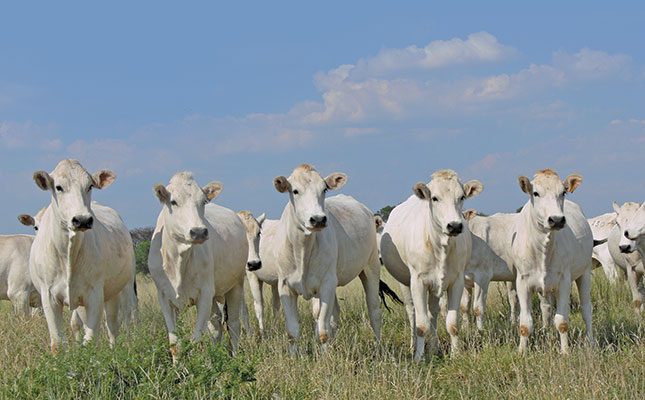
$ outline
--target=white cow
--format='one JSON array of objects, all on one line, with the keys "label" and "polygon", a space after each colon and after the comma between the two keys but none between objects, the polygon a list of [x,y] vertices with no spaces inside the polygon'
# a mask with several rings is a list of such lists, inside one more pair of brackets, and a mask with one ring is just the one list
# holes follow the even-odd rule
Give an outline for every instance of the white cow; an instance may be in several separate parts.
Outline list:
[{"label": "white cow", "polygon": [[645,247],[640,233],[645,225],[642,220],[639,222],[642,206],[634,202],[628,202],[619,207],[614,201],[613,206],[617,215],[615,224],[610,231],[607,244],[611,255],[616,264],[626,273],[633,298],[633,303],[637,313],[641,313],[645,307],[645,289],[643,286],[642,278],[645,271],[642,255]]},{"label": "white cow", "polygon": [[[602,267],[606,276],[611,282],[615,282],[618,276],[616,265],[613,258],[610,253],[607,242],[594,246],[593,252],[594,268],[600,266]],[[607,213],[596,217],[588,219],[593,235],[594,241],[600,241],[608,238],[612,228],[616,223],[616,213]]]},{"label": "white cow", "polygon": [[91,201],[92,188],[101,189],[108,187],[116,177],[112,171],[102,169],[91,176],[76,160],[67,159],[60,162],[51,174],[44,171],[36,171],[32,177],[40,189],[51,192],[51,203],[44,213],[30,253],[30,271],[34,284],[39,291],[50,334],[52,352],[56,353],[60,344],[66,342],[62,327],[62,307],[67,304],[73,311],[81,306],[79,313],[85,327],[84,341],[90,341],[99,330],[102,312],[105,308],[110,343],[114,345],[118,331],[119,294],[132,276],[134,255],[130,234],[118,214],[112,209]]},{"label": "white cow", "polygon": [[40,296],[36,288],[33,284],[29,271],[29,253],[34,239],[34,235],[4,235],[0,236],[0,300],[10,300],[13,306],[14,313],[23,317],[29,317],[29,307],[36,307],[40,306]]},{"label": "white cow", "polygon": [[[510,234],[513,218],[518,214],[496,214],[489,217],[477,216],[475,210],[467,210],[463,215],[469,223],[472,239],[472,252],[470,261],[465,270],[465,290],[462,296],[461,305],[462,312],[466,315],[470,312],[470,298],[474,295],[473,305],[477,328],[483,331],[483,319],[488,289],[490,281],[498,281],[511,282],[515,280],[515,275],[508,263],[510,259]],[[515,315],[515,306],[517,302],[515,291],[508,291],[513,296],[509,299],[511,306],[511,313],[513,319]]]},{"label": "white cow", "polygon": [[[136,291],[136,273],[133,268],[131,279],[122,290],[119,295],[120,299],[119,304],[119,313],[127,330],[132,322],[138,321],[138,301]],[[19,221],[26,226],[32,226],[37,235],[41,219],[47,207],[43,207],[34,217],[28,214],[22,214],[18,216]],[[81,337],[82,320],[77,310],[74,310],[71,318],[71,328],[77,340]],[[40,306],[40,296],[38,293],[38,306]]]},{"label": "white cow", "polygon": [[432,174],[432,180],[427,184],[420,182],[414,185],[413,190],[414,194],[392,210],[384,229],[381,244],[381,254],[385,267],[401,284],[411,325],[416,327],[415,352],[414,359],[419,360],[423,357],[426,337],[430,333],[431,352],[435,353],[439,349],[436,328],[440,298],[445,290],[448,294],[448,310],[446,320],[446,327],[451,339],[451,350],[454,354],[458,349],[458,311],[464,285],[464,270],[471,257],[471,236],[461,212],[465,199],[478,195],[484,188],[480,182],[472,180],[462,185],[454,171],[450,170],[441,170]]},{"label": "white cow", "polygon": [[513,229],[512,252],[513,264],[517,272],[516,284],[520,307],[520,353],[527,350],[528,338],[533,326],[531,313],[532,301],[532,293],[536,291],[546,298],[552,293],[557,295],[557,307],[554,323],[560,334],[562,353],[568,353],[568,321],[571,286],[572,281],[576,282],[580,298],[580,305],[589,343],[594,344],[592,328],[592,306],[590,298],[591,280],[591,262],[593,242],[592,232],[586,219],[579,206],[565,198],[566,192],[572,193],[582,183],[582,177],[577,174],[570,174],[564,181],[560,180],[556,172],[547,168],[536,173],[533,181],[522,175],[517,179],[523,192],[529,195],[529,199],[519,214]]},{"label": "white cow", "polygon": [[173,360],[177,359],[179,351],[175,329],[179,312],[187,305],[197,305],[197,320],[193,336],[195,341],[200,339],[209,322],[215,340],[220,340],[222,329],[217,302],[226,303],[230,338],[233,349],[237,347],[240,331],[240,315],[242,302],[244,269],[249,254],[244,224],[232,210],[213,204],[207,204],[222,191],[222,184],[214,181],[201,188],[190,172],[181,172],[174,175],[166,188],[161,184],[154,185],[153,191],[163,206],[158,218],[151,242],[148,260],[149,269],[158,291],[158,297],[167,327]]},{"label": "white cow", "polygon": [[308,300],[315,296],[313,303],[317,335],[325,350],[330,335],[333,334],[331,321],[332,313],[337,314],[336,288],[347,284],[359,275],[366,294],[369,317],[377,342],[380,338],[381,313],[379,298],[380,267],[372,212],[350,196],[340,195],[325,199],[326,191],[339,189],[346,183],[347,177],[342,173],[333,173],[323,179],[314,167],[308,164],[302,164],[293,171],[289,178],[282,176],[274,177],[274,185],[280,193],[288,193],[289,201],[285,207],[273,239],[273,250],[278,268],[278,287],[285,318],[291,353],[295,353],[299,334],[297,307],[298,295]]}]

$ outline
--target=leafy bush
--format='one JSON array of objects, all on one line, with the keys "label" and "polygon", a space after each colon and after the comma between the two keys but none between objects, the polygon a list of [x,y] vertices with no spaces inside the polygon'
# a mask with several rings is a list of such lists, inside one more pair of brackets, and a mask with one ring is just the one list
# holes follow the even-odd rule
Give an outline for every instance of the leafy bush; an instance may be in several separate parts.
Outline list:
[{"label": "leafy bush", "polygon": [[149,274],[148,262],[148,255],[150,247],[150,241],[139,242],[135,248],[135,268],[137,273]]}]

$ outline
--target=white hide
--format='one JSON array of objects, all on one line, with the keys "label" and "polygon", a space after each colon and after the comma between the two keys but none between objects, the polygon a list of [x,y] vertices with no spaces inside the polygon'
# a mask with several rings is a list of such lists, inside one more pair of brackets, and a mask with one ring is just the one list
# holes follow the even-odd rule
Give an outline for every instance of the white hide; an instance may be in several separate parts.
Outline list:
[{"label": "white hide", "polygon": [[30,271],[34,284],[41,294],[41,300],[50,333],[52,352],[56,352],[59,344],[66,342],[62,328],[62,306],[67,305],[73,310],[83,305],[79,312],[85,327],[84,341],[90,341],[99,330],[102,312],[105,307],[110,344],[114,343],[118,334],[119,294],[132,276],[134,255],[130,234],[119,215],[112,209],[91,201],[91,188],[104,189],[116,178],[112,171],[102,170],[92,176],[75,160],[62,160],[51,174],[41,171],[34,173],[34,179],[40,188],[51,192],[51,204],[44,213],[30,253]]},{"label": "white hide", "polygon": [[222,329],[217,302],[226,303],[228,312],[228,324],[232,348],[237,348],[240,331],[239,318],[242,304],[244,272],[248,254],[248,246],[244,225],[234,211],[215,204],[206,204],[218,195],[222,187],[219,182],[211,182],[202,189],[198,186],[190,172],[182,172],[174,175],[167,188],[160,184],[154,186],[155,193],[163,205],[151,242],[148,263],[151,274],[158,291],[158,297],[167,326],[173,359],[177,359],[179,351],[175,329],[178,314],[186,306],[197,305],[197,320],[192,340],[199,340],[208,325],[217,341],[221,337]]},{"label": "white hide", "polygon": [[[609,250],[607,242],[593,247],[593,252],[594,268],[600,266],[602,267],[606,276],[611,282],[615,282],[618,276],[615,262]],[[587,219],[591,228],[594,240],[600,241],[608,238],[611,230],[616,222],[616,213],[607,213],[593,218]]]},{"label": "white hide", "polygon": [[4,235],[0,237],[0,300],[10,300],[13,306],[14,314],[26,317],[30,316],[29,307],[40,307],[40,296],[36,288],[33,284],[29,271],[29,253],[34,239],[34,235]]},{"label": "white hide", "polygon": [[[568,352],[568,323],[571,282],[576,282],[580,296],[580,305],[589,343],[594,344],[591,322],[592,308],[590,299],[591,277],[591,262],[593,242],[592,233],[586,218],[578,205],[564,198],[566,192],[573,192],[583,180],[579,175],[569,175],[563,183],[553,170],[542,170],[536,174],[533,181],[522,175],[518,180],[523,191],[529,195],[529,199],[520,212],[513,230],[512,252],[513,264],[517,272],[516,284],[520,306],[520,351],[526,351],[528,344],[528,337],[534,324],[531,315],[532,293],[536,292],[548,299],[552,294],[557,296],[557,307],[554,323],[560,334],[562,353]],[[543,316],[547,321],[550,313],[547,308],[543,306]]]},{"label": "white hide", "polygon": [[[426,335],[430,334],[431,353],[439,349],[436,328],[439,309],[439,300],[445,291],[448,295],[448,311],[446,319],[446,326],[451,338],[451,350],[454,354],[458,349],[458,311],[464,285],[464,270],[471,257],[472,238],[462,214],[463,203],[466,198],[476,196],[484,188],[478,181],[469,181],[463,186],[454,171],[445,170],[434,173],[429,184],[417,183],[413,189],[415,194],[393,209],[385,226],[381,241],[381,257],[386,268],[401,284],[411,326],[415,326],[415,359],[419,360],[423,357]],[[459,224],[459,234],[454,228]]]}]

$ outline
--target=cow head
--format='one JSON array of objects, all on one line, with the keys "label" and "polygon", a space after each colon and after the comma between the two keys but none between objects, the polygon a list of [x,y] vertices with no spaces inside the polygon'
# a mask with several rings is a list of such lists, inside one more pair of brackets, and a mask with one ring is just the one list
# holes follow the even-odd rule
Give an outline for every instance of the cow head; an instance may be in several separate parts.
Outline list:
[{"label": "cow head", "polygon": [[251,212],[247,211],[241,211],[237,213],[244,225],[246,233],[249,251],[248,250],[247,265],[247,271],[254,271],[260,269],[262,266],[261,260],[259,254],[259,246],[262,226],[265,220],[265,213],[261,214],[256,220]]},{"label": "cow head", "polygon": [[457,236],[462,232],[465,221],[462,212],[464,201],[468,198],[478,195],[483,189],[483,185],[478,181],[472,180],[462,185],[456,173],[451,170],[441,170],[432,174],[432,180],[427,184],[419,182],[413,186],[413,192],[419,198],[428,202],[432,223],[444,234],[451,236]]},{"label": "cow head", "polygon": [[41,170],[34,173],[33,178],[38,187],[46,191],[50,191],[52,196],[51,207],[55,218],[67,229],[74,232],[85,231],[92,228],[94,221],[94,217],[91,208],[91,195],[92,189],[105,189],[116,179],[116,175],[110,170],[101,170],[92,175],[76,160],[67,159],[60,162],[51,174]]},{"label": "cow head", "polygon": [[642,221],[643,207],[637,203],[633,202],[627,202],[619,207],[617,203],[613,202],[613,208],[617,215],[616,222],[616,226],[620,235],[619,250],[623,253],[630,253],[636,250],[637,245],[635,241],[640,237],[639,231],[645,230],[645,221]]},{"label": "cow head", "polygon": [[209,234],[204,214],[206,204],[216,197],[222,190],[222,183],[215,181],[211,182],[202,188],[198,185],[193,176],[192,172],[179,172],[172,177],[168,186],[158,183],[153,186],[153,191],[164,207],[163,211],[164,227],[172,237],[180,243],[189,244],[201,244],[207,240]]},{"label": "cow head", "polygon": [[282,176],[274,177],[274,185],[280,193],[289,193],[290,203],[299,227],[307,233],[323,230],[327,225],[327,217],[324,203],[325,195],[328,190],[334,190],[339,189],[347,182],[347,176],[342,173],[332,173],[323,179],[322,177],[314,167],[308,164],[302,164],[293,171],[289,178]]},{"label": "cow head", "polygon": [[564,213],[564,203],[566,192],[572,193],[582,183],[582,177],[577,174],[571,174],[562,182],[556,172],[550,169],[544,169],[536,173],[533,181],[529,181],[529,178],[523,175],[519,176],[518,180],[521,190],[530,196],[530,201],[532,205],[532,216],[539,226],[547,230],[558,230],[563,228],[566,224],[566,219]]},{"label": "cow head", "polygon": [[24,226],[33,226],[36,233],[38,232],[41,220],[47,208],[48,207],[43,207],[36,215],[32,217],[31,215],[27,214],[19,214],[18,219]]}]

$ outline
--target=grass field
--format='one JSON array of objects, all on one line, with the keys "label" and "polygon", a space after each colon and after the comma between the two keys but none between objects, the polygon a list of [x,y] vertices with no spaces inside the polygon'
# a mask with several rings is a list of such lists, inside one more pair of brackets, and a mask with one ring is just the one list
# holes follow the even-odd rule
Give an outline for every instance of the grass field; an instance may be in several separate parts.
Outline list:
[{"label": "grass field", "polygon": [[[182,359],[174,366],[167,348],[167,334],[152,281],[148,277],[139,276],[140,323],[137,327],[122,335],[115,349],[110,349],[105,338],[85,346],[72,342],[57,358],[49,354],[49,339],[44,316],[38,315],[27,321],[14,320],[9,302],[0,304],[0,358],[2,398],[220,398],[224,397],[270,399],[313,398],[331,399],[482,398],[490,399],[505,398],[539,399],[550,398],[594,398],[641,399],[645,396],[645,334],[641,318],[633,311],[630,292],[625,281],[612,286],[598,269],[593,273],[592,298],[594,307],[593,324],[598,346],[592,349],[584,344],[584,327],[579,310],[577,292],[573,290],[570,336],[571,355],[559,355],[558,336],[552,326],[545,330],[541,327],[537,298],[534,304],[535,329],[531,336],[530,352],[524,356],[517,353],[517,328],[510,326],[505,295],[501,285],[493,284],[490,291],[484,333],[478,333],[473,324],[461,330],[462,352],[454,357],[436,357],[422,363],[414,362],[410,353],[407,320],[403,306],[394,305],[389,313],[384,310],[382,341],[379,347],[374,343],[366,312],[362,288],[358,280],[339,290],[341,309],[340,326],[327,354],[321,354],[313,336],[313,322],[309,302],[300,301],[301,353],[295,358],[289,356],[283,318],[266,311],[267,332],[260,338],[255,317],[251,314],[252,333],[244,333],[236,357],[230,357],[226,348],[205,342],[194,345],[184,342]],[[182,337],[189,338],[196,315],[192,308],[184,313]],[[439,328],[440,341],[446,355],[450,341],[442,323]],[[398,286],[384,271],[384,280],[398,292]],[[265,304],[271,304],[267,290]],[[251,296],[247,292],[247,303],[251,306]]]}]

